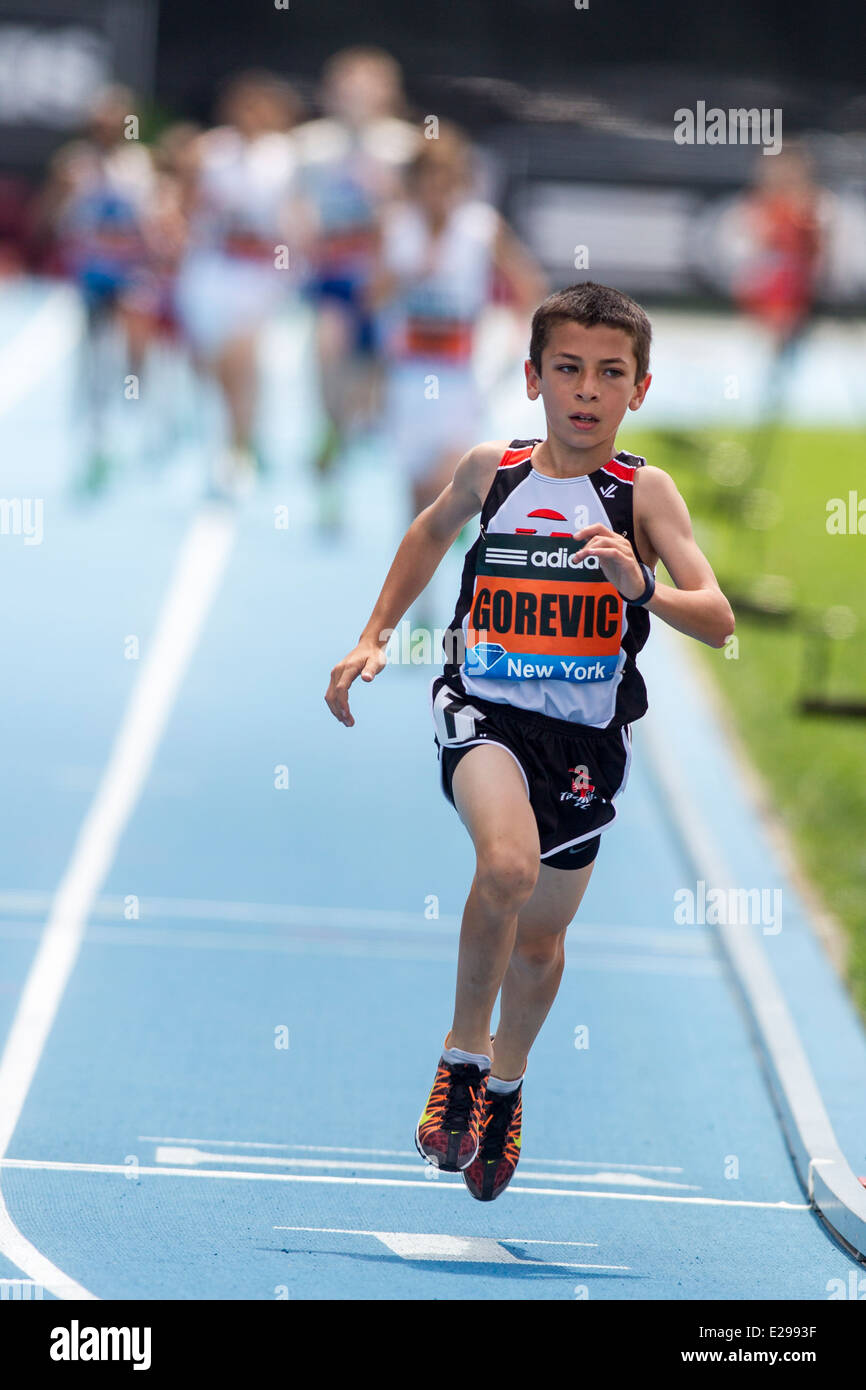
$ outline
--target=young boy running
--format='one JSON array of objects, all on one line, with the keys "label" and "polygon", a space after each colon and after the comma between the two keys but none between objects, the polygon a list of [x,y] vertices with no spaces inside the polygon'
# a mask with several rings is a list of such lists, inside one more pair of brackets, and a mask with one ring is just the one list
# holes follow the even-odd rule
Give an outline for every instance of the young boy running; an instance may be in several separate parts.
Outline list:
[{"label": "young boy running", "polygon": [[[425,1160],[446,1171],[461,1171],[471,1195],[484,1202],[499,1196],[513,1176],[520,1154],[523,1078],[530,1049],[556,996],[564,963],[564,937],[586,890],[603,831],[613,822],[630,767],[631,724],[647,711],[646,690],[635,661],[649,634],[649,612],[706,644],[720,648],[734,628],[734,615],[694,537],[686,505],[668,474],[614,447],[625,410],[639,410],[649,387],[650,322],[639,304],[614,289],[586,282],[550,295],[534,313],[526,372],[528,397],[544,401],[547,439],[478,444],[460,459],[452,480],[408,528],[357,647],[334,668],[325,698],[334,716],[351,728],[348,689],[357,676],[368,682],[384,667],[387,638],[424,587],[467,520],[481,511],[480,535],[467,553],[455,614],[445,639],[446,665],[430,691],[443,787],[473,840],[477,867],[462,919],[454,1015],[431,1091],[416,1128],[416,1146]],[[661,559],[675,585],[656,584],[653,570]],[[494,1037],[490,1031],[492,1010],[501,989],[500,1016]]]}]

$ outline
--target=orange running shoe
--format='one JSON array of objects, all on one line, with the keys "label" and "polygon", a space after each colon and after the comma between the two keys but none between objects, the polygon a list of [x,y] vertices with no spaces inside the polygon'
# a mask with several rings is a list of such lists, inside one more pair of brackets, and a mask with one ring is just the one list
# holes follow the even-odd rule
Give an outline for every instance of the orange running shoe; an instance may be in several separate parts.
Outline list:
[{"label": "orange running shoe", "polygon": [[452,1172],[461,1171],[477,1157],[479,1142],[479,1127],[489,1070],[470,1063],[449,1063],[441,1057],[436,1073],[434,1084],[416,1128],[415,1141],[417,1150],[426,1161],[443,1171]]},{"label": "orange running shoe", "polygon": [[477,1157],[463,1171],[464,1181],[472,1196],[481,1201],[492,1201],[502,1193],[514,1175],[520,1157],[522,1112],[522,1082],[514,1091],[505,1094],[493,1092],[486,1088],[480,1128],[480,1143]]}]

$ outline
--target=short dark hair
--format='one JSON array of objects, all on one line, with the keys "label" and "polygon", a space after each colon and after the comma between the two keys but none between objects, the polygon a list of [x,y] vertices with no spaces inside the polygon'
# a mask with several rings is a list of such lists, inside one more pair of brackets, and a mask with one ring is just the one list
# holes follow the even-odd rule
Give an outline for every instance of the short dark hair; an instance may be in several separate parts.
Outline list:
[{"label": "short dark hair", "polygon": [[582,282],[554,292],[541,303],[533,315],[529,351],[529,357],[536,371],[540,376],[542,352],[549,340],[551,329],[556,322],[573,321],[588,327],[601,325],[623,329],[630,337],[637,363],[635,381],[642,381],[648,372],[652,329],[649,319],[642,307],[628,296],[613,288],[591,282]]}]

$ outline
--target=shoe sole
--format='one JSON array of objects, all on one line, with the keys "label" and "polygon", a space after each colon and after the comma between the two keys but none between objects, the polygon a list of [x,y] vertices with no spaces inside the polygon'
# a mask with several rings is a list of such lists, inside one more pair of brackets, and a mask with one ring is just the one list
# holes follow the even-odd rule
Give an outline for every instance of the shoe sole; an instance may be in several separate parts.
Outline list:
[{"label": "shoe sole", "polygon": [[504,1192],[510,1184],[514,1175],[513,1173],[506,1183],[500,1188],[498,1192],[492,1193],[486,1197],[473,1190],[464,1171],[464,1183],[468,1191],[473,1198],[478,1201],[488,1203],[498,1199]]},{"label": "shoe sole", "polygon": [[461,1165],[438,1162],[429,1156],[422,1148],[419,1135],[419,1126],[416,1126],[415,1137],[415,1146],[421,1157],[432,1167],[439,1171],[452,1172],[461,1172],[472,1164],[478,1156],[479,1146],[477,1142],[473,1153],[465,1163]]}]

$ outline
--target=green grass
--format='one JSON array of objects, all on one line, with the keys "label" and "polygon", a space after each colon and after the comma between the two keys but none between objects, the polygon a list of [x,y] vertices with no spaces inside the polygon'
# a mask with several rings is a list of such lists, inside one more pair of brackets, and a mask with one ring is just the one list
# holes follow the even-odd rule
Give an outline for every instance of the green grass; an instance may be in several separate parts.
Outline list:
[{"label": "green grass", "polygon": [[[802,870],[846,931],[849,943],[848,974],[852,994],[866,1019],[866,719],[805,715],[796,706],[804,693],[866,699],[866,535],[827,533],[827,503],[854,490],[866,498],[862,435],[855,432],[782,429],[770,436],[748,431],[641,435],[639,451],[672,474],[688,503],[698,541],[709,558],[737,613],[737,658],[699,644],[701,659],[712,673],[793,842]],[[737,595],[756,595],[780,609],[789,604],[793,614],[789,623],[775,623],[738,609]]]}]

